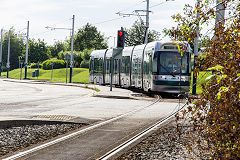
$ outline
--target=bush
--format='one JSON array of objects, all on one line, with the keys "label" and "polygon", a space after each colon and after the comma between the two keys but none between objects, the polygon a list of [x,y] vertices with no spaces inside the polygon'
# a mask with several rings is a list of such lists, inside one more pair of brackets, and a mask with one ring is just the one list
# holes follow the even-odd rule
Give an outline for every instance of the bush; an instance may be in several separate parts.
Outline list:
[{"label": "bush", "polygon": [[89,68],[89,60],[85,60],[81,62],[80,67],[81,68]]},{"label": "bush", "polygon": [[42,65],[44,70],[48,70],[52,69],[51,62],[53,62],[53,68],[55,69],[64,68],[65,67],[65,63],[64,60],[53,59],[49,59],[45,61],[42,63]]},{"label": "bush", "polygon": [[[30,68],[38,68],[38,67],[37,63],[34,63],[30,65]],[[39,68],[42,68],[44,66],[41,64],[39,64]]]}]

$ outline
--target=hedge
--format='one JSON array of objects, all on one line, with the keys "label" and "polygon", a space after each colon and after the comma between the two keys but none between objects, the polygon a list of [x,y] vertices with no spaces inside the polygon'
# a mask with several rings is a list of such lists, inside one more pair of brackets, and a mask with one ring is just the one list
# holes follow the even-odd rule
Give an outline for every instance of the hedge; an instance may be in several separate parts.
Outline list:
[{"label": "hedge", "polygon": [[[30,65],[30,68],[38,68],[38,67],[37,63],[34,63]],[[42,68],[44,66],[41,64],[39,64],[39,68]]]},{"label": "hedge", "polygon": [[53,59],[49,59],[47,60],[42,63],[43,67],[44,70],[48,70],[52,69],[52,65],[51,65],[53,61],[53,69],[56,69],[65,68],[65,64],[64,60]]}]

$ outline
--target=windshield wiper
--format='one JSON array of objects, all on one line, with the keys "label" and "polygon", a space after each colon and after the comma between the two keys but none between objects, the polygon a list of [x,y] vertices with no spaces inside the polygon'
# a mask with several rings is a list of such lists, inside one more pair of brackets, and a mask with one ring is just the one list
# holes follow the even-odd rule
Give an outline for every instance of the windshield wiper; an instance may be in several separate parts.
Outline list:
[{"label": "windshield wiper", "polygon": [[172,72],[171,72],[165,67],[160,63],[159,63],[161,66],[162,67],[171,75],[174,77],[175,77],[175,74]]}]

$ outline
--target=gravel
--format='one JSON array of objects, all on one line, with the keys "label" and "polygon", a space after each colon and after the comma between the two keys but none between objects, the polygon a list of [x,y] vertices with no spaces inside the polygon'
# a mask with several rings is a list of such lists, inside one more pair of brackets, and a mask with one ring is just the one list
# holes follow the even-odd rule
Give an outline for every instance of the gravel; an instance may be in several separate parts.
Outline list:
[{"label": "gravel", "polygon": [[83,124],[55,124],[47,125],[49,124],[46,124],[42,125],[28,125],[17,127],[8,128],[4,129],[0,129],[0,156],[3,156],[7,154],[27,147],[31,145],[39,143],[52,138],[70,131],[74,130],[83,126]]},{"label": "gravel", "polygon": [[175,122],[171,122],[157,130],[138,144],[119,157],[118,156],[118,160],[131,160],[136,159],[141,160],[172,160],[179,159],[177,160],[195,159],[199,159],[200,158],[195,155],[191,154],[190,155],[182,144],[183,143],[181,139],[179,139],[176,141],[170,141],[169,138],[171,135],[176,136],[175,128]]}]

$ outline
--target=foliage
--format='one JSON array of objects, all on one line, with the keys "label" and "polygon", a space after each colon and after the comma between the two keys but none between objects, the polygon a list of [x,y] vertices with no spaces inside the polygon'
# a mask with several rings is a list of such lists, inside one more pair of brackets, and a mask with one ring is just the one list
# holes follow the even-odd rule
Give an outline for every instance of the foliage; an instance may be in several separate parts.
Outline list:
[{"label": "foliage", "polygon": [[[124,28],[126,29],[124,29],[126,32],[125,45],[128,46],[132,46],[139,45],[144,43],[145,28],[144,24],[138,21],[135,21],[131,28],[129,29]],[[154,30],[150,30],[148,36],[148,42],[151,42],[156,40],[160,40],[160,33]]]},{"label": "foliage", "polygon": [[83,52],[81,53],[81,57],[82,59],[87,61],[90,60],[90,55],[93,50],[94,49],[87,49],[83,50]]},{"label": "foliage", "polygon": [[89,68],[89,64],[90,64],[89,60],[83,60],[80,65],[81,68]]},{"label": "foliage", "polygon": [[[77,33],[74,37],[74,50],[79,51],[83,51],[85,49],[104,49],[108,47],[104,37],[97,29],[96,27],[91,25],[88,22],[86,25],[79,29]],[[72,43],[69,43],[69,47],[71,44]]]},{"label": "foliage", "polygon": [[[88,68],[88,64],[89,66],[88,62],[90,58],[90,55],[93,49],[84,49],[84,50],[80,52],[74,51],[73,53],[74,59],[74,63],[75,67]],[[70,55],[70,51],[62,51],[60,52],[59,52],[58,56],[60,59],[64,59],[65,55],[68,54]]]},{"label": "foliage", "polygon": [[63,42],[58,41],[54,43],[53,46],[49,46],[51,52],[51,56],[52,58],[56,57],[54,58],[59,58],[58,55],[59,52],[62,51],[66,51],[67,49],[65,48],[67,48],[65,43]]},{"label": "foliage", "polygon": [[90,61],[89,63],[90,57],[90,55],[93,50],[94,49],[87,50],[86,48],[82,53],[81,51],[81,55],[82,61],[80,65],[81,68],[89,68],[89,65]]},{"label": "foliage", "polygon": [[[180,137],[184,131],[187,134],[183,137],[187,149],[191,152],[196,154],[203,159],[240,159],[240,86],[240,36],[239,32],[240,24],[240,19],[239,15],[240,11],[240,4],[229,0],[222,4],[226,7],[229,6],[228,13],[231,17],[225,20],[225,24],[221,23],[224,21],[219,21],[217,27],[214,28],[215,33],[215,37],[210,39],[206,44],[205,55],[205,63],[202,62],[201,69],[210,70],[214,73],[206,82],[202,84],[203,91],[200,96],[200,99],[194,100],[189,97],[189,106],[176,115],[177,126],[176,130]],[[193,44],[193,41],[196,36],[195,29],[209,23],[216,15],[210,6],[214,6],[210,0],[200,1],[199,7],[194,8],[187,6],[185,9],[185,17],[179,14],[173,17],[178,24],[176,28],[172,28],[169,32],[175,40],[184,40]],[[199,17],[196,19],[196,13],[199,12]],[[196,72],[200,72],[200,68],[196,68]],[[189,129],[186,129],[185,125],[187,125]]]},{"label": "foliage", "polygon": [[[24,42],[22,38],[17,37],[17,34],[13,33],[16,31],[12,28],[11,27],[10,46],[10,69],[14,69],[19,67],[19,61],[18,57],[22,55],[22,51],[24,46]],[[7,63],[8,53],[8,41],[9,37],[8,32],[4,34],[3,47],[2,55],[2,59],[3,65],[2,63],[3,70],[4,70]]]},{"label": "foliage", "polygon": [[52,69],[52,62],[53,64],[53,69],[65,68],[63,67],[65,67],[65,63],[64,60],[52,59],[47,59],[49,60],[45,60],[42,64],[44,70],[48,70]]},{"label": "foliage", "polygon": [[[73,51],[74,62],[74,66],[77,67],[79,67],[82,61],[83,60],[81,56],[81,52],[77,51]],[[62,51],[58,53],[59,60],[60,59],[65,60],[66,61],[65,57],[68,53],[69,56],[71,56],[71,51]],[[70,63],[70,59],[68,59],[69,64]]]},{"label": "foliage", "polygon": [[28,60],[29,60],[28,63],[33,63],[42,62],[50,58],[51,52],[49,48],[47,47],[45,42],[39,39],[37,41],[33,39],[29,40],[29,45]]},{"label": "foliage", "polygon": [[[38,68],[38,63],[32,63],[30,66],[30,68]],[[41,64],[39,64],[39,68],[42,68],[44,66]]]}]

